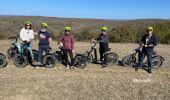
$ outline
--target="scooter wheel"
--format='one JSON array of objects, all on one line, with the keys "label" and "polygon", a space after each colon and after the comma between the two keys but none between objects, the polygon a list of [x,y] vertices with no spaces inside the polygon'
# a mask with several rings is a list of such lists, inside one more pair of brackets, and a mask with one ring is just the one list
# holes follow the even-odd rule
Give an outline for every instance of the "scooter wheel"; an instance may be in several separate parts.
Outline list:
[{"label": "scooter wheel", "polygon": [[52,68],[56,66],[56,60],[54,56],[52,55],[45,55],[43,58],[43,63],[46,68]]},{"label": "scooter wheel", "polygon": [[19,68],[23,68],[27,66],[28,64],[27,57],[21,54],[16,54],[14,57],[13,61],[15,66]]}]

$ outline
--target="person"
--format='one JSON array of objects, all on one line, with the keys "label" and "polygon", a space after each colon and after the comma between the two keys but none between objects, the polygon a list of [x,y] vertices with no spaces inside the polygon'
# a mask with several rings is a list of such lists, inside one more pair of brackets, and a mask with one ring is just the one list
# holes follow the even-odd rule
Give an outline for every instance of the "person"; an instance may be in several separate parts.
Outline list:
[{"label": "person", "polygon": [[156,36],[153,32],[153,27],[149,26],[146,27],[146,31],[147,33],[142,37],[141,41],[143,49],[142,47],[142,50],[141,57],[138,68],[135,70],[138,71],[138,69],[142,69],[143,65],[143,61],[146,55],[147,55],[148,63],[148,73],[152,73],[152,57],[154,49],[154,48],[157,44],[158,40]]},{"label": "person", "polygon": [[108,51],[109,47],[109,38],[107,32],[108,28],[106,27],[102,27],[101,30],[102,31],[100,35],[99,35],[97,39],[92,39],[92,42],[99,42],[99,46],[100,60],[101,61],[103,66],[101,67],[107,67],[106,60],[104,56],[104,54]]},{"label": "person", "polygon": [[48,24],[44,22],[42,23],[41,24],[41,30],[37,33],[35,34],[38,35],[39,40],[38,47],[38,60],[37,65],[42,65],[43,64],[43,60],[42,55],[45,50],[46,55],[47,54],[50,52],[48,51],[52,49],[51,46],[52,39],[49,32],[47,30]]},{"label": "person", "polygon": [[[59,37],[59,44],[63,44],[63,53],[65,58],[66,68],[67,69],[71,69],[71,68],[74,64],[74,60],[73,56],[74,50],[74,40],[75,42],[73,35],[71,31],[72,30],[71,27],[65,27],[64,30],[65,30],[64,37],[63,35],[60,39]],[[69,63],[68,55],[68,53],[71,59],[71,63]]]},{"label": "person", "polygon": [[31,55],[32,63],[35,63],[33,56],[32,49],[31,41],[34,39],[34,32],[32,28],[32,22],[30,21],[26,21],[25,23],[25,27],[20,30],[20,35],[21,43],[21,47],[19,51],[21,53],[23,53],[24,48],[28,49]]}]

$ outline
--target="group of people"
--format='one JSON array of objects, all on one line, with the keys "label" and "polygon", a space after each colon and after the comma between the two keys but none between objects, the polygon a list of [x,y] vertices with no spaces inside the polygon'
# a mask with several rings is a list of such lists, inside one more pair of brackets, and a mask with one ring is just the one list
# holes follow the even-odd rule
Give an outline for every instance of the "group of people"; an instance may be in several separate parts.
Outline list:
[{"label": "group of people", "polygon": [[[40,65],[43,63],[42,60],[42,55],[45,50],[45,53],[49,53],[49,50],[52,49],[52,39],[49,32],[47,31],[48,25],[47,23],[41,23],[41,30],[38,32],[34,32],[32,28],[32,24],[31,21],[26,21],[25,23],[25,27],[21,29],[20,34],[21,41],[23,46],[29,50],[31,54],[32,60],[32,62],[37,64]],[[143,47],[142,49],[142,53],[141,60],[139,65],[136,69],[136,71],[139,69],[141,69],[143,65],[143,61],[146,54],[147,55],[148,61],[148,72],[151,73],[152,73],[152,57],[154,48],[157,44],[158,41],[157,38],[153,32],[153,27],[149,26],[148,26],[146,30],[146,34],[142,37],[141,42]],[[66,64],[66,68],[71,68],[69,67],[74,66],[74,60],[73,56],[74,52],[74,44],[75,40],[72,32],[72,28],[70,27],[64,27],[65,32],[64,33],[62,37],[58,38],[58,43],[63,46],[64,51],[63,51],[65,59]],[[101,33],[96,39],[92,39],[92,42],[98,42],[99,44],[100,61],[102,62],[103,66],[107,66],[106,63],[106,59],[104,59],[104,53],[107,52],[107,51],[109,47],[109,37],[107,33],[108,28],[106,27],[102,27],[101,29]],[[32,48],[31,41],[34,39],[34,35],[38,35],[39,42],[38,45],[38,62],[35,62],[33,58]],[[71,63],[69,63],[68,54],[69,54],[71,61]],[[22,49],[21,52],[23,52]]]}]

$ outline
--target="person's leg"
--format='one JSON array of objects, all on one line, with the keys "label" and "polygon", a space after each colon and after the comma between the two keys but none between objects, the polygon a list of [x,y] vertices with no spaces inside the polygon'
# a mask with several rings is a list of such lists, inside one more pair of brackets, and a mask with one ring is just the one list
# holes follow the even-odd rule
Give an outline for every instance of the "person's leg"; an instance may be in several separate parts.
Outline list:
[{"label": "person's leg", "polygon": [[99,48],[100,58],[101,63],[102,62],[104,57],[104,51],[102,47]]},{"label": "person's leg", "polygon": [[28,46],[27,44],[27,49],[28,49],[31,55],[31,59],[34,60],[34,56],[32,50],[32,45],[30,43]]},{"label": "person's leg", "polygon": [[49,46],[47,45],[48,46],[44,46],[45,53],[48,54],[49,54]]},{"label": "person's leg", "polygon": [[151,73],[152,73],[152,56],[153,52],[147,52],[148,64],[148,72]]},{"label": "person's leg", "polygon": [[74,63],[74,59],[72,50],[69,50],[69,54],[71,61],[71,65],[72,67]]},{"label": "person's leg", "polygon": [[140,60],[138,68],[141,69],[142,69],[143,65],[143,61],[145,57],[146,54],[144,50],[141,54]]},{"label": "person's leg", "polygon": [[43,63],[42,58],[43,51],[43,47],[39,45],[38,50],[38,62],[40,62],[42,64]]},{"label": "person's leg", "polygon": [[104,54],[103,60],[104,58],[103,63],[106,64],[107,60],[107,55],[106,54],[107,50],[104,50],[103,56]]},{"label": "person's leg", "polygon": [[68,53],[67,50],[63,50],[64,57],[66,65],[69,65],[68,57]]}]

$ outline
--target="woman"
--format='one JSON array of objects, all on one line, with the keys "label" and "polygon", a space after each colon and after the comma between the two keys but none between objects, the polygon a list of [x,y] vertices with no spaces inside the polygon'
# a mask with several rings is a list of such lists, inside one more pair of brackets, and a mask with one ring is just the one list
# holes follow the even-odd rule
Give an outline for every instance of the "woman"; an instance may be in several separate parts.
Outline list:
[{"label": "woman", "polygon": [[31,41],[34,39],[34,32],[32,28],[32,24],[31,21],[26,21],[25,23],[25,27],[21,29],[20,33],[21,43],[22,41],[21,46],[22,47],[20,51],[22,54],[23,52],[23,48],[27,48],[29,51],[31,55],[32,61],[32,63],[35,63],[33,56],[32,49]]},{"label": "woman", "polygon": [[[72,65],[73,67],[74,61],[73,55],[74,49],[74,38],[71,31],[72,30],[71,27],[65,27],[64,29],[65,31],[64,36],[62,36],[59,40],[60,44],[63,44],[64,49],[63,47],[64,50],[63,51],[65,59],[66,67],[68,70],[70,67],[70,70]],[[68,53],[71,59],[71,63],[69,63],[68,57]]]}]

